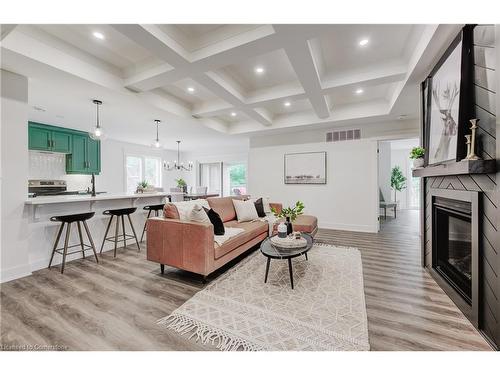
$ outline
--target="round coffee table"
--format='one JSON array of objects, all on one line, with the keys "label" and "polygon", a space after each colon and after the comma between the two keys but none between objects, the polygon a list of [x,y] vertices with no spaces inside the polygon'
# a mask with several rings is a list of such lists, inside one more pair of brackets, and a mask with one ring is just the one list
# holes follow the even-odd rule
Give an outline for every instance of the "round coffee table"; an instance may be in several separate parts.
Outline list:
[{"label": "round coffee table", "polygon": [[298,248],[283,248],[275,246],[271,241],[269,237],[261,243],[260,249],[263,255],[267,257],[267,260],[265,276],[265,284],[267,281],[270,264],[271,259],[284,259],[288,260],[288,265],[289,269],[290,279],[292,290],[294,287],[293,276],[292,263],[291,259],[300,256],[305,255],[307,261],[307,252],[312,248],[313,244],[313,239],[311,235],[303,233],[301,236],[306,239],[307,243],[306,247]]}]

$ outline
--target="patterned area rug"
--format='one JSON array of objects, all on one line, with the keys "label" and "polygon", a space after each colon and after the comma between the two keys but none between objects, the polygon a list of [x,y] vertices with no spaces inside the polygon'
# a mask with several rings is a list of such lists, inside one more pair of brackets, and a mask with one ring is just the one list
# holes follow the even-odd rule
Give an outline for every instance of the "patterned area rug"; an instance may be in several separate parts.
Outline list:
[{"label": "patterned area rug", "polygon": [[270,351],[287,350],[331,351],[336,350],[369,350],[366,309],[364,295],[361,257],[359,251],[353,248],[340,248],[328,245],[316,244],[308,253],[309,261],[303,257],[293,258],[295,290],[290,288],[287,260],[272,260],[267,285],[264,280],[266,258],[258,251],[211,283],[168,316],[158,321],[159,324],[203,343],[215,345],[219,350],[266,350]]}]

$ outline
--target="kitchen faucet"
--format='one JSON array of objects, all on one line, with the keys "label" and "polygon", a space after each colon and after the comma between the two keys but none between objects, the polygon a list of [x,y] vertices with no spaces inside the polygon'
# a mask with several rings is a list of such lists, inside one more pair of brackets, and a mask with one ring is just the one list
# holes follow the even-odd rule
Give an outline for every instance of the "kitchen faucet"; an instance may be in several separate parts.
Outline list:
[{"label": "kitchen faucet", "polygon": [[91,196],[94,197],[96,196],[95,185],[95,175],[93,172],[91,175],[91,183],[92,185]]}]

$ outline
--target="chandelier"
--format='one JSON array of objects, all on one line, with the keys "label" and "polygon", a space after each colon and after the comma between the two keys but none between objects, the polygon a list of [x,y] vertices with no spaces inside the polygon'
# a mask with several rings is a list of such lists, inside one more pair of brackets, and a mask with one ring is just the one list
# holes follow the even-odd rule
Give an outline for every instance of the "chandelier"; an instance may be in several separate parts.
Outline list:
[{"label": "chandelier", "polygon": [[180,160],[180,145],[181,141],[179,140],[175,142],[177,142],[177,160],[174,160],[173,164],[167,161],[164,162],[164,169],[168,171],[175,171],[173,170],[179,171],[183,170],[184,171],[191,171],[193,167],[193,162],[189,161],[187,166],[182,162]]}]

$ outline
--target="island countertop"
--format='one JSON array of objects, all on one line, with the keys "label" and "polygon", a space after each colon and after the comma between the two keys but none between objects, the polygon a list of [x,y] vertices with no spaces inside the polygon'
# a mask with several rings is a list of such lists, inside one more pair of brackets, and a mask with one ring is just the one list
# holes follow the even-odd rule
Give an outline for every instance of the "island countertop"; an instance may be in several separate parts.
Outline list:
[{"label": "island countertop", "polygon": [[25,201],[25,205],[39,205],[63,203],[86,202],[91,202],[111,200],[126,199],[154,198],[159,197],[165,197],[184,193],[160,192],[153,192],[151,193],[109,193],[99,194],[94,197],[90,195],[63,195],[45,196],[29,198]]}]

